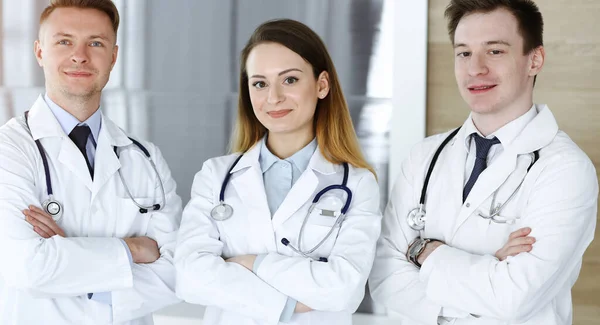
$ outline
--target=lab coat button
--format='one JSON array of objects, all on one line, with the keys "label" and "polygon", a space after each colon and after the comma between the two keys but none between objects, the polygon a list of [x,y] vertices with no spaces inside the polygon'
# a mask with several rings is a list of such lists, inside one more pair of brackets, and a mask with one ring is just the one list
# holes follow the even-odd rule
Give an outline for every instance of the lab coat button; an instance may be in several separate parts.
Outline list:
[{"label": "lab coat button", "polygon": [[466,203],[466,207],[469,208],[470,207],[470,203]]}]

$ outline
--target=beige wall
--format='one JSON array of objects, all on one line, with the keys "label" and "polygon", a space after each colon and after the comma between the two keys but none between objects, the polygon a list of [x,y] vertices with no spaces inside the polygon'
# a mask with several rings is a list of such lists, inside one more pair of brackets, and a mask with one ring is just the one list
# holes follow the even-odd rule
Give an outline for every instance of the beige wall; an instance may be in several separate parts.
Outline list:
[{"label": "beige wall", "polygon": [[[534,96],[536,102],[548,104],[558,120],[559,125],[592,159],[599,173],[600,170],[600,0],[536,0],[544,17],[545,23],[544,41],[546,50],[546,61],[542,72],[538,78]],[[446,22],[442,14],[449,0],[429,0],[427,127],[427,135],[446,131],[462,124],[468,113],[468,109],[459,94],[455,82],[453,70],[453,53],[446,30]],[[595,240],[586,253],[583,267],[580,277],[573,290],[574,312],[574,324],[600,324],[600,229],[597,227]]]}]

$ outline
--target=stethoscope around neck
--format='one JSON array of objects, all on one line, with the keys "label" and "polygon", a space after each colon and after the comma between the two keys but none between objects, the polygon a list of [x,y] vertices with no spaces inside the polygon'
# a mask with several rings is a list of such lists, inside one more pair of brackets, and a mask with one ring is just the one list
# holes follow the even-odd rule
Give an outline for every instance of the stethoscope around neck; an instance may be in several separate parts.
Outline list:
[{"label": "stethoscope around neck", "polygon": [[[423,230],[425,226],[426,220],[425,199],[429,182],[436,163],[440,154],[449,141],[454,138],[461,128],[461,126],[449,134],[440,145],[434,154],[426,175],[420,197],[418,206],[410,211],[407,216],[407,222],[410,228],[417,231]],[[480,212],[478,213],[480,217],[487,219],[496,223],[512,223],[515,221],[500,218],[500,213],[505,206],[516,194],[526,178],[523,178],[520,183],[505,202],[502,204],[495,206],[496,198],[499,188],[494,192],[489,214],[488,216],[484,215]],[[531,157],[531,162],[527,170],[528,173],[539,158],[539,151],[537,150],[529,154]]]},{"label": "stethoscope around neck", "polygon": [[[342,184],[331,185],[327,186],[316,194],[306,214],[299,231],[297,248],[286,238],[281,238],[281,243],[288,247],[301,256],[313,259],[310,255],[323,245],[332,234],[335,228],[341,225],[345,218],[352,200],[352,192],[347,186],[349,170],[348,164],[343,162],[344,174]],[[302,250],[302,241],[304,230],[311,213],[323,195],[332,190],[341,190],[346,192],[347,196],[344,204],[334,223],[327,234],[323,238],[320,242],[310,249],[306,250]],[[242,157],[242,153],[234,162],[229,169],[223,181],[219,196],[219,203],[212,209],[210,214],[213,219],[219,221],[224,221],[232,217],[233,213],[233,208],[225,202],[224,197],[225,190],[232,174],[231,172]],[[321,257],[315,260],[323,262],[327,262],[327,258]]]},{"label": "stethoscope around neck", "polygon": [[[35,142],[42,159],[45,175],[45,179],[48,198],[42,202],[42,208],[47,213],[57,222],[62,218],[64,210],[63,204],[54,197],[52,183],[46,153],[39,139],[38,138]],[[153,161],[148,150],[139,142],[130,137],[129,138],[143,153],[148,160],[156,174],[157,178],[159,182],[162,195],[162,199],[161,204],[156,203],[148,206],[142,205],[134,199],[125,181],[120,168],[118,172],[122,183],[127,194],[134,204],[139,208],[139,212],[143,214],[151,210],[156,211],[164,207],[166,200],[164,186],[154,162]],[[31,133],[28,121],[28,116],[29,111],[24,112],[26,125],[30,133]],[[115,155],[119,158],[116,145],[114,148]]]}]

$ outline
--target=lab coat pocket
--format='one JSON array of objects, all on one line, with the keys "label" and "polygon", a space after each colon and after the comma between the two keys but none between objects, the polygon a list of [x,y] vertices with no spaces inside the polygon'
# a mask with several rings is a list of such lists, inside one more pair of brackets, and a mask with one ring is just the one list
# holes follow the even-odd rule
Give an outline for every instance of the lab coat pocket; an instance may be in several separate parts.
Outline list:
[{"label": "lab coat pocket", "polygon": [[[133,202],[131,198],[118,198],[115,207],[116,224],[115,237],[124,238],[136,236],[145,236],[147,232],[149,222],[153,212],[150,208],[147,213],[142,213],[137,205]],[[154,198],[134,198],[137,203],[142,206],[149,206],[156,202]]]},{"label": "lab coat pocket", "polygon": [[339,227],[336,223],[339,213],[331,216],[327,215],[322,215],[320,209],[314,209],[308,217],[305,228],[302,240],[303,245],[302,249],[306,251],[312,249],[323,241],[321,245],[312,255],[319,257],[328,257],[334,245],[339,231]]}]

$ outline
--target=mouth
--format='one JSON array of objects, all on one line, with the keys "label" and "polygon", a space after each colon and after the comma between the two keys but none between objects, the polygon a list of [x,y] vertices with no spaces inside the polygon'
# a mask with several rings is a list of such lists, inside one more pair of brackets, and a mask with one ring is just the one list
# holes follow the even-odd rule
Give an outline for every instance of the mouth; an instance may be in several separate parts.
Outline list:
[{"label": "mouth", "polygon": [[289,114],[292,110],[290,109],[283,109],[285,110],[280,110],[267,112],[268,115],[273,118],[281,118]]},{"label": "mouth", "polygon": [[471,86],[467,87],[470,93],[475,94],[479,94],[487,92],[495,88],[498,85],[473,85],[475,86]]},{"label": "mouth", "polygon": [[79,78],[84,78],[92,76],[92,73],[87,72],[83,71],[68,71],[70,72],[65,72],[66,75],[70,77]]}]

